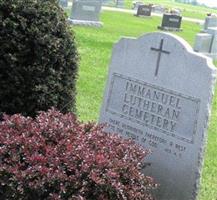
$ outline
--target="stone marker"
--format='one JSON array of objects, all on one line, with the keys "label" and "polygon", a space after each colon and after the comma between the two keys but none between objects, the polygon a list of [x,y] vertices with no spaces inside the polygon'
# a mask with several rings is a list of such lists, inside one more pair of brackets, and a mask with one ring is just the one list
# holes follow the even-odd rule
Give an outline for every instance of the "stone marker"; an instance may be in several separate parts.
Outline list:
[{"label": "stone marker", "polygon": [[59,0],[59,5],[64,8],[67,7],[68,7],[68,0]]},{"label": "stone marker", "polygon": [[217,16],[215,15],[212,15],[208,16],[205,18],[204,29],[205,30],[206,30],[210,27],[217,27]]},{"label": "stone marker", "polygon": [[207,33],[199,33],[196,35],[194,49],[196,52],[200,52],[214,59],[216,59],[217,57],[217,27],[209,28],[207,29]]},{"label": "stone marker", "polygon": [[200,52],[212,58],[216,59],[217,57],[217,18],[215,15],[211,15],[206,17],[204,25],[204,29],[199,33],[196,36],[195,40],[194,49],[196,52]]},{"label": "stone marker", "polygon": [[146,161],[151,163],[150,167],[145,168],[144,173],[155,178],[156,182],[160,184],[159,188],[155,193],[157,200],[195,200],[197,196],[205,146],[207,138],[207,127],[209,114],[211,110],[211,100],[213,95],[216,70],[210,58],[204,56],[193,51],[189,44],[179,37],[166,33],[150,33],[137,39],[127,38],[122,39],[114,46],[104,98],[100,116],[100,123],[108,123],[107,132],[115,132],[126,138],[133,138],[136,142],[146,149],[151,149],[153,153],[151,153]]},{"label": "stone marker", "polygon": [[74,0],[72,8],[72,10],[70,18],[68,19],[69,23],[76,25],[81,25],[94,26],[98,26],[98,27],[102,26],[102,22],[99,21],[99,17],[101,9],[102,3],[102,1],[100,0]]},{"label": "stone marker", "polygon": [[182,17],[177,15],[171,14],[167,14],[169,13],[165,14],[164,13],[161,26],[158,26],[158,29],[169,31],[181,31],[181,27]]},{"label": "stone marker", "polygon": [[211,35],[207,33],[198,33],[196,36],[194,48],[195,51],[198,52],[206,53],[210,52],[211,43],[212,39],[212,35]]},{"label": "stone marker", "polygon": [[150,17],[151,16],[152,6],[150,5],[139,5],[138,7],[136,16],[141,16]]}]

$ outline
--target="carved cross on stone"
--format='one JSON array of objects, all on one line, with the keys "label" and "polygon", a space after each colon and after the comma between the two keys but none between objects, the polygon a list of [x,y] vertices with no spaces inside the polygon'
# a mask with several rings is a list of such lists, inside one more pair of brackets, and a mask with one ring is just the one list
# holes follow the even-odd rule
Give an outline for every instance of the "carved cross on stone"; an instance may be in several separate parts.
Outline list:
[{"label": "carved cross on stone", "polygon": [[162,53],[169,54],[171,53],[168,51],[163,50],[163,44],[164,40],[162,38],[161,41],[159,49],[152,47],[151,46],[151,50],[156,51],[158,52],[157,65],[156,64],[155,76],[159,75],[158,74],[161,57],[161,55]]}]

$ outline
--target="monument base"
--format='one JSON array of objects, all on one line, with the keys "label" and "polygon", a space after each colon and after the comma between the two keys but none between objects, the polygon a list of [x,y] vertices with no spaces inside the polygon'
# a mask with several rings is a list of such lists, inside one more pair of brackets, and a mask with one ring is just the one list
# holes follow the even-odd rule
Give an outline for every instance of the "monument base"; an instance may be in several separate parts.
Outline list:
[{"label": "monument base", "polygon": [[103,23],[99,21],[95,21],[81,20],[77,20],[68,18],[68,23],[73,25],[88,26],[102,27],[103,25]]},{"label": "monument base", "polygon": [[157,28],[161,30],[168,31],[174,31],[179,32],[183,30],[179,28],[166,27],[158,26]]}]

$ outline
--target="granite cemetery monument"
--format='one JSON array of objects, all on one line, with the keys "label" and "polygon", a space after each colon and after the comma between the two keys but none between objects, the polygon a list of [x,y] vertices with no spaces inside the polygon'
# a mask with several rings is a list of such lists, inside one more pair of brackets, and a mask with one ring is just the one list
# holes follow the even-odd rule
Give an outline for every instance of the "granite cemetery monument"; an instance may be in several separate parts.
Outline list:
[{"label": "granite cemetery monument", "polygon": [[196,36],[195,40],[194,49],[196,52],[200,52],[212,58],[217,58],[217,16],[213,15],[206,17],[203,30],[199,33]]},{"label": "granite cemetery monument", "polygon": [[141,16],[150,17],[151,15],[152,9],[152,5],[139,5],[137,11],[136,16]]},{"label": "granite cemetery monument", "polygon": [[100,11],[101,11],[102,1],[100,0],[74,0],[73,3],[71,15],[69,19],[68,18],[69,23],[76,25],[81,25],[94,26],[98,27],[102,26],[102,22],[99,21]]},{"label": "granite cemetery monument", "polygon": [[146,149],[151,149],[152,152],[146,161],[152,164],[144,169],[144,173],[155,178],[156,182],[160,184],[159,188],[155,193],[157,200],[195,200],[197,195],[198,190],[204,151],[207,136],[206,132],[209,114],[211,109],[211,101],[214,89],[214,85],[216,74],[216,70],[210,59],[200,54],[193,52],[192,48],[182,38],[166,33],[150,33],[137,39],[129,38],[123,38],[114,46],[104,98],[99,122],[109,124],[105,131],[119,134],[126,138],[132,138],[139,144]]},{"label": "granite cemetery monument", "polygon": [[158,26],[158,29],[169,31],[181,31],[181,27],[182,17],[178,15],[166,13],[166,14],[163,15],[162,23],[161,26]]},{"label": "granite cemetery monument", "polygon": [[208,15],[205,19],[204,26],[204,30],[206,30],[210,27],[217,27],[217,16],[215,15]]}]

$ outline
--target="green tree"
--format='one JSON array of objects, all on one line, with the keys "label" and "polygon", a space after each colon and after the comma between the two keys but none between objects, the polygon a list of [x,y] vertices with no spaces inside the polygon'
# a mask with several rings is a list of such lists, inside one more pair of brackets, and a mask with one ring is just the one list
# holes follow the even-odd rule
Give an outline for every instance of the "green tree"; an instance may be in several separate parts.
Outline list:
[{"label": "green tree", "polygon": [[51,107],[55,107],[64,112],[75,111],[75,104],[77,69],[78,58],[74,35],[67,25],[66,17],[59,5],[57,0],[0,0],[0,112],[5,112],[8,114],[21,113],[24,115],[34,116],[39,110],[46,110]]}]

